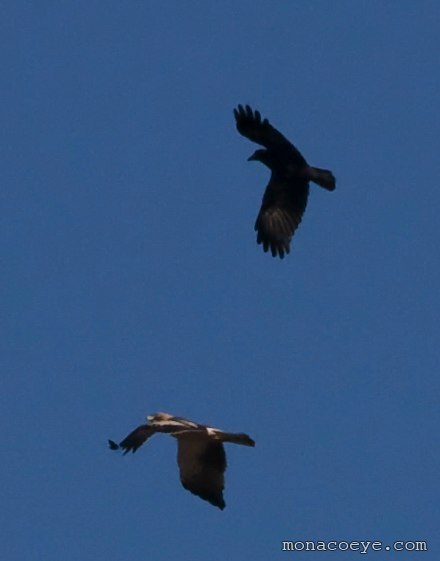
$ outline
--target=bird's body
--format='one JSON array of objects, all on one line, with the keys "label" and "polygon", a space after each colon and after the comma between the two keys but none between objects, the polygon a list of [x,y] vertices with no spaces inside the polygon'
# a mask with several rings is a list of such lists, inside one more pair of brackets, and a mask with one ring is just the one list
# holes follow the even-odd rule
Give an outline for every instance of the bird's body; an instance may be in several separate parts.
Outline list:
[{"label": "bird's body", "polygon": [[227,465],[223,442],[229,442],[249,446],[255,446],[254,442],[248,435],[241,433],[227,433],[218,429],[199,424],[180,417],[176,417],[166,413],[157,413],[147,417],[147,423],[138,427],[133,431],[119,444],[109,439],[110,448],[114,450],[123,449],[125,454],[130,451],[134,452],[149,438],[157,432],[167,433],[177,439],[178,449],[177,459],[179,467],[181,482],[184,488],[221,509],[225,507],[223,495],[224,483],[224,475]]},{"label": "bird's body", "polygon": [[265,251],[271,250],[272,255],[282,257],[290,252],[290,241],[303,216],[307,204],[309,189],[309,180],[332,192],[335,187],[335,178],[330,171],[310,166],[297,148],[269,123],[267,119],[262,120],[260,113],[251,109],[248,105],[244,107],[240,105],[234,111],[238,131],[244,136],[266,148],[256,150],[249,159],[259,161],[268,167],[271,171],[271,176],[265,191],[261,207],[255,223],[255,229],[257,233],[257,243],[262,244]]}]

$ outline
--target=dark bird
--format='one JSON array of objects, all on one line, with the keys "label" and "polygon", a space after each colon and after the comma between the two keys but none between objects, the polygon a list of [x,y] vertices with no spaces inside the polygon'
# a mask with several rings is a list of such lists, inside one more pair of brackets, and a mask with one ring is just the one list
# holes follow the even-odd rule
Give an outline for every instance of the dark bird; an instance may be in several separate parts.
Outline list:
[{"label": "dark bird", "polygon": [[177,460],[180,472],[180,480],[185,489],[223,510],[226,505],[223,497],[224,483],[224,475],[227,465],[223,442],[229,442],[254,447],[255,443],[248,435],[241,433],[229,433],[162,412],[147,417],[147,423],[135,428],[119,445],[109,439],[109,445],[112,450],[124,449],[124,455],[130,451],[134,453],[146,440],[156,433],[166,433],[177,439],[177,445],[178,449]]},{"label": "dark bird", "polygon": [[259,111],[253,111],[249,105],[238,105],[234,112],[238,132],[252,141],[265,147],[254,152],[248,159],[259,161],[268,167],[271,171],[271,176],[263,197],[262,204],[254,226],[257,233],[257,243],[262,244],[265,252],[270,249],[273,256],[282,258],[289,253],[291,239],[301,220],[307,204],[309,189],[309,180],[330,191],[335,190],[335,178],[331,171],[309,166],[305,159],[294,145],[290,142],[275,128],[269,123],[268,119],[262,119]]}]

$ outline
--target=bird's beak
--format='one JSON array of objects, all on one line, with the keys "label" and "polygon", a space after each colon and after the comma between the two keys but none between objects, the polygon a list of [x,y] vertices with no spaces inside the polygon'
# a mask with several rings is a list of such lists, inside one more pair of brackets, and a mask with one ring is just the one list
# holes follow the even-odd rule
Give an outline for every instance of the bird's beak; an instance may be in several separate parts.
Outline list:
[{"label": "bird's beak", "polygon": [[246,160],[249,161],[255,161],[256,159],[255,154],[253,154]]}]

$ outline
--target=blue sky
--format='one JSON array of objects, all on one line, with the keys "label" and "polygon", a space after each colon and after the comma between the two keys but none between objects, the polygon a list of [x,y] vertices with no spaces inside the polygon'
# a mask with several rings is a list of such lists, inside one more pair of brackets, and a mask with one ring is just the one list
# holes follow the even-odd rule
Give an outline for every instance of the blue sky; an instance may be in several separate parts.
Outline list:
[{"label": "blue sky", "polygon": [[[437,2],[179,1],[156,3],[143,1],[11,2],[3,8],[0,52],[3,82],[1,175],[2,303],[1,342],[4,379],[0,398],[4,456],[1,466],[1,558],[10,561],[70,561],[276,559],[359,559],[359,553],[282,553],[280,541],[327,540],[427,540],[429,549],[422,559],[438,559],[439,495],[439,259],[438,254],[439,162],[439,7]],[[332,194],[312,185],[307,211],[286,260],[274,260],[256,245],[253,226],[269,171],[259,164],[245,162],[256,146],[236,133],[232,110],[237,103],[249,103],[283,131],[314,165],[333,169],[338,187]],[[107,438],[121,439],[150,413],[163,410],[232,431],[248,432],[257,442],[255,449],[229,445],[225,498],[228,507],[222,512],[183,490],[178,481],[174,439],[156,437],[134,456],[123,458],[107,450]],[[413,559],[414,553],[369,553],[368,558]]]}]

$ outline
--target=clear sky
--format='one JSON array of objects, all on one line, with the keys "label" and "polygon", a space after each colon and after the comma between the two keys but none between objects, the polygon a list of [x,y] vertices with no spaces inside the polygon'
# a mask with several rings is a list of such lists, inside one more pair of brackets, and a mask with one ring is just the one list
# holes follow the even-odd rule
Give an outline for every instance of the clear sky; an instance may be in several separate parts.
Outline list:
[{"label": "clear sky", "polygon": [[[2,428],[0,559],[10,561],[278,560],[359,559],[360,553],[281,553],[282,540],[381,540],[386,546],[397,540],[427,540],[429,549],[420,559],[439,559],[439,248],[439,164],[440,8],[437,1],[168,1],[125,1],[27,2],[16,0],[2,6],[1,201],[2,288],[0,421]],[[259,163],[245,161],[257,146],[236,133],[232,110],[239,102],[253,105],[295,143],[311,164],[332,169],[338,181],[333,194],[312,185],[308,208],[285,261],[275,260],[256,244],[253,226],[269,171]],[[179,484],[174,439],[156,437],[134,455],[123,457],[107,449],[107,437],[119,441],[149,414],[162,410],[254,437],[255,449],[229,445],[225,497],[227,507],[223,512],[185,491]],[[368,553],[371,559],[414,559],[415,553]]]}]

